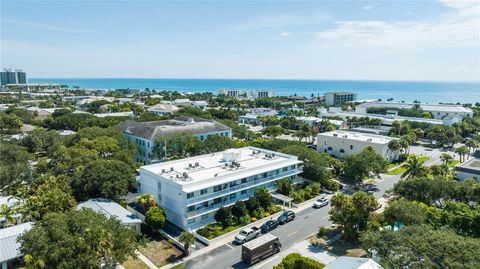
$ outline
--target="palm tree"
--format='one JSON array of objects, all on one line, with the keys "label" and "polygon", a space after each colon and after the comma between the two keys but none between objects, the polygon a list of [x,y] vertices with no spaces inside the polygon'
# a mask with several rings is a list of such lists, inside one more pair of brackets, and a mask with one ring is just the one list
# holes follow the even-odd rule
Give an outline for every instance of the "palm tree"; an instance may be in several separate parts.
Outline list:
[{"label": "palm tree", "polygon": [[412,177],[412,178],[425,176],[429,173],[427,167],[423,166],[423,162],[421,162],[419,156],[413,155],[408,158],[407,162],[403,165],[406,169],[404,173],[402,174],[401,178],[408,178]]},{"label": "palm tree", "polygon": [[478,142],[472,139],[469,139],[465,144],[468,148],[468,158],[470,157],[470,153],[472,149],[475,150],[478,146]]},{"label": "palm tree", "polygon": [[195,238],[193,234],[188,232],[182,232],[179,237],[179,242],[182,243],[184,247],[184,251],[185,255],[189,255],[189,249],[190,245],[194,244],[195,240]]},{"label": "palm tree", "polygon": [[137,197],[137,202],[142,209],[146,211],[151,207],[157,205],[156,201],[153,195],[149,194],[143,194]]},{"label": "palm tree", "polygon": [[10,207],[5,204],[4,204],[0,206],[0,218],[6,219],[4,225],[5,227],[16,224],[16,220],[15,216],[16,214],[15,210],[11,207]]},{"label": "palm tree", "polygon": [[465,146],[461,146],[457,148],[456,147],[455,152],[459,154],[459,158],[460,162],[466,161],[465,160],[465,153],[466,155],[469,151],[467,147]]},{"label": "palm tree", "polygon": [[442,153],[440,157],[440,159],[444,162],[442,163],[448,165],[449,162],[453,160],[453,158],[450,154],[446,153]]}]

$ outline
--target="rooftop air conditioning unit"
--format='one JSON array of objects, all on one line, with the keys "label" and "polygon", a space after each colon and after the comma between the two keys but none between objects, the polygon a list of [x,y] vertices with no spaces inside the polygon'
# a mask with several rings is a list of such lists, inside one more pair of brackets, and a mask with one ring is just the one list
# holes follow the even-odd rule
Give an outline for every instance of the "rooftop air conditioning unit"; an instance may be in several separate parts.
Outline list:
[{"label": "rooftop air conditioning unit", "polygon": [[174,170],[174,168],[172,167],[170,167],[170,171],[173,172]]},{"label": "rooftop air conditioning unit", "polygon": [[197,161],[195,164],[195,167],[199,167],[199,163]]},{"label": "rooftop air conditioning unit", "polygon": [[165,169],[162,169],[162,173],[165,173]]}]

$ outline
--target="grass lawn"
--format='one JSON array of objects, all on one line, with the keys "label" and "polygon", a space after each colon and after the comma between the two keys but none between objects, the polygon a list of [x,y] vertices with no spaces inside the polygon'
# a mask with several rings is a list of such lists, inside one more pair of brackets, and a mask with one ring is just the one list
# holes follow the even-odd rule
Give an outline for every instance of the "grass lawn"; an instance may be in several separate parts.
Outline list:
[{"label": "grass lawn", "polygon": [[422,164],[423,163],[429,160],[429,157],[427,156],[423,156],[419,158],[419,160]]},{"label": "grass lawn", "polygon": [[450,168],[455,166],[456,165],[461,161],[458,160],[453,160],[448,163],[448,167],[450,167]]},{"label": "grass lawn", "polygon": [[406,169],[405,167],[401,166],[400,166],[396,168],[387,172],[388,175],[397,175],[403,173]]},{"label": "grass lawn", "polygon": [[328,246],[326,250],[338,256],[360,257],[365,257],[367,254],[367,252],[361,248],[359,243],[358,241],[354,242],[351,242],[341,239],[334,242],[330,245]]},{"label": "grass lawn", "polygon": [[213,223],[209,224],[204,227],[197,230],[197,233],[205,237],[210,240],[214,238],[237,229],[246,225],[247,224],[239,224],[227,227],[228,228],[223,229],[220,223]]},{"label": "grass lawn", "polygon": [[152,262],[155,266],[160,267],[167,264],[175,261],[183,255],[182,251],[181,251],[167,241],[165,240],[159,240],[155,241],[151,240],[153,241],[148,242],[145,247],[140,248],[139,251]]},{"label": "grass lawn", "polygon": [[149,269],[149,268],[144,262],[137,258],[137,259],[130,257],[121,265],[126,269]]}]

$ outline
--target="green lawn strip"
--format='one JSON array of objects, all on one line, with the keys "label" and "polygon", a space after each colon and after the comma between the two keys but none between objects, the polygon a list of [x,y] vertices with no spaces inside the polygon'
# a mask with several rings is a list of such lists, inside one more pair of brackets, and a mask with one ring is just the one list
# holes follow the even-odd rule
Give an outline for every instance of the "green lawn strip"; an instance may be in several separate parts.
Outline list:
[{"label": "green lawn strip", "polygon": [[146,244],[146,246],[139,249],[140,252],[156,266],[160,267],[169,263],[171,263],[177,260],[181,257],[183,253],[178,249],[165,240],[159,241],[151,241]]},{"label": "green lawn strip", "polygon": [[149,268],[143,261],[138,258],[129,257],[122,265],[125,269],[149,269]]},{"label": "green lawn strip", "polygon": [[397,175],[403,173],[406,169],[403,165],[402,166],[398,166],[398,167],[387,172],[388,175]]}]

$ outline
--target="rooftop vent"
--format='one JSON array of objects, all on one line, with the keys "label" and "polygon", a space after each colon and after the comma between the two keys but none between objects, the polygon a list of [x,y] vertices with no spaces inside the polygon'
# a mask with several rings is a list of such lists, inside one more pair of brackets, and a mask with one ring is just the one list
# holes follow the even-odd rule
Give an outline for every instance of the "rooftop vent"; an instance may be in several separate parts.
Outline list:
[{"label": "rooftop vent", "polygon": [[172,167],[170,167],[170,171],[173,172],[174,170],[174,168]]},{"label": "rooftop vent", "polygon": [[165,169],[162,169],[162,174],[165,173]]}]

